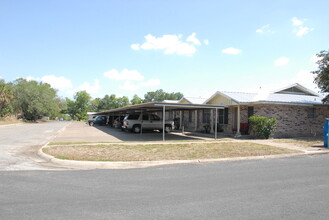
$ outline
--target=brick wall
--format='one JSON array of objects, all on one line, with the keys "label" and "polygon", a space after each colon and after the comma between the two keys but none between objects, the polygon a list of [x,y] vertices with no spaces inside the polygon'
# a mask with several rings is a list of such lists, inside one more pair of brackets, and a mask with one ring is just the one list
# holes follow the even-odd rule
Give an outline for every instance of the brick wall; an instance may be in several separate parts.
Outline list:
[{"label": "brick wall", "polygon": [[[274,134],[274,137],[288,137],[307,136],[322,135],[323,131],[323,126],[326,120],[329,116],[329,106],[314,106],[316,107],[285,105],[276,105],[254,105],[254,114],[260,116],[264,116],[277,119],[277,128]],[[244,113],[242,115],[246,114],[247,109],[244,109]]]}]

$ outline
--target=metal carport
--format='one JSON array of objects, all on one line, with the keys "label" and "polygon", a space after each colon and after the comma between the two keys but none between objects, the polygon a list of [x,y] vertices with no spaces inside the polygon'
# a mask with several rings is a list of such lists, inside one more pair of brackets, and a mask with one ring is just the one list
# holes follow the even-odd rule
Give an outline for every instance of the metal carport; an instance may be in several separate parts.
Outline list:
[{"label": "metal carport", "polygon": [[[193,104],[183,104],[175,103],[155,102],[148,102],[150,103],[145,103],[134,105],[130,105],[123,107],[104,111],[96,113],[94,114],[97,115],[106,115],[110,116],[111,113],[119,115],[124,114],[135,112],[141,112],[141,114],[144,112],[151,112],[162,111],[163,131],[163,141],[165,141],[165,121],[166,119],[165,112],[169,110],[178,111],[188,110],[209,109],[214,109],[216,113],[215,114],[215,122],[213,123],[217,123],[218,119],[218,109],[224,109],[224,107],[222,106],[215,105]],[[215,132],[214,138],[217,139],[217,126],[215,126]]]}]

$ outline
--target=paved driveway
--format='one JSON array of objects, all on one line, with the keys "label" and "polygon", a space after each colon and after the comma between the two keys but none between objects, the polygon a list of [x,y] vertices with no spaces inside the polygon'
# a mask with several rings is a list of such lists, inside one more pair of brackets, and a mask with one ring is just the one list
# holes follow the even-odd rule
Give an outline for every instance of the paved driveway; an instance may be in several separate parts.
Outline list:
[{"label": "paved driveway", "polygon": [[37,154],[38,149],[49,141],[62,129],[70,123],[68,122],[48,122],[46,123],[40,123],[22,124],[6,126],[0,126],[0,170],[15,170],[48,169],[49,167],[47,164],[45,167],[45,161],[38,157]]},{"label": "paved driveway", "polygon": [[[141,134],[137,134],[125,131],[121,131],[121,129],[112,128],[108,126],[90,126],[83,122],[72,122],[67,128],[64,132],[59,133],[53,142],[110,142],[133,141],[162,141],[163,132],[150,131],[146,131]],[[166,140],[209,140],[214,138],[210,135],[204,137],[183,135],[177,132],[173,132],[165,135]]]}]

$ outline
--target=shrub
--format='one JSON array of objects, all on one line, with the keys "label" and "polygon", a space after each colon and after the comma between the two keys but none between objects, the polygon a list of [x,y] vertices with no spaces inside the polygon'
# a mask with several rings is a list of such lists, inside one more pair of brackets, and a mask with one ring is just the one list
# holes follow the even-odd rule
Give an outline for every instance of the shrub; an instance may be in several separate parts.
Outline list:
[{"label": "shrub", "polygon": [[275,131],[276,127],[276,121],[278,121],[274,118],[269,118],[261,116],[250,116],[249,119],[252,131],[254,132],[255,136],[259,138],[263,138],[268,139],[271,134]]}]

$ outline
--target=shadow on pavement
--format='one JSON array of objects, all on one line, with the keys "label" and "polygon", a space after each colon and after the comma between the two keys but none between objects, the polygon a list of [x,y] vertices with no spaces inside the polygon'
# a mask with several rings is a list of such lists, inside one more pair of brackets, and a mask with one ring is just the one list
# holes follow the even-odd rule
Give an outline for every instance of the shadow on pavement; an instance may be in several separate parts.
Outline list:
[{"label": "shadow on pavement", "polygon": [[[141,133],[134,133],[127,131],[123,131],[120,129],[110,127],[106,126],[93,126],[97,129],[122,141],[162,141],[163,139],[163,133],[158,131],[144,131]],[[214,136],[212,135],[206,135],[198,136],[195,134],[189,133],[183,134],[179,131],[174,131],[170,133],[165,133],[165,140],[169,141],[194,140],[212,140]]]}]

